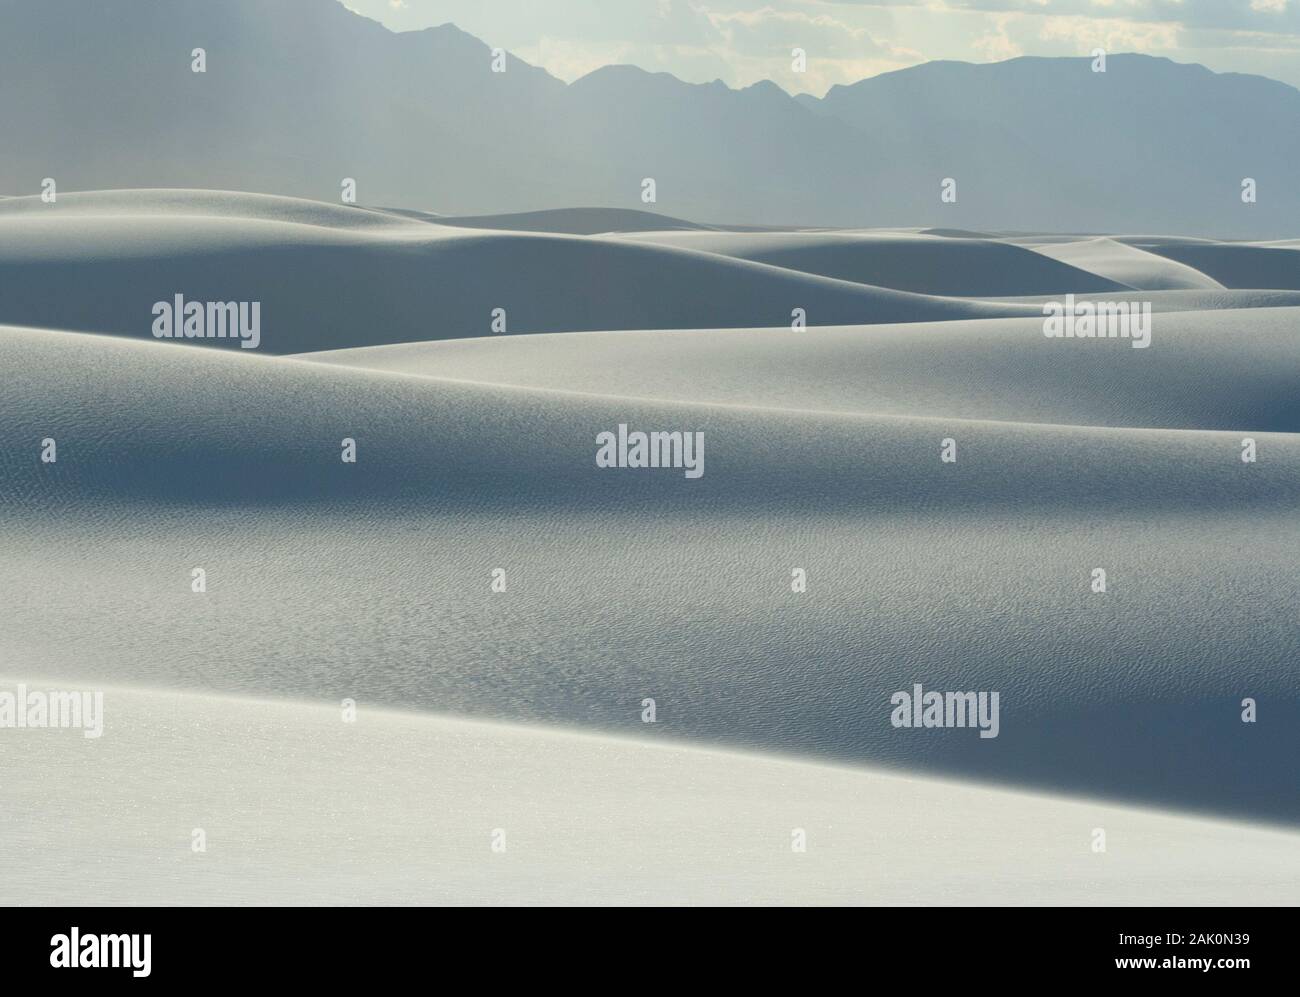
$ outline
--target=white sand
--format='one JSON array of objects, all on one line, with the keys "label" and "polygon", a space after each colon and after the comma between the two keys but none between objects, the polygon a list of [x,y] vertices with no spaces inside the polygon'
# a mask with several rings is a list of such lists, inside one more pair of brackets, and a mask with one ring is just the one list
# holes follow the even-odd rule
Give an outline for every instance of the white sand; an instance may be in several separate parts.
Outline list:
[{"label": "white sand", "polygon": [[[6,275],[0,322],[151,338],[152,304],[182,292],[192,300],[259,301],[265,320],[261,352],[275,354],[491,334],[493,310],[505,308],[511,333],[618,329],[789,326],[794,308],[803,308],[813,324],[897,322],[1042,314],[1034,303],[973,301],[884,288],[689,249],[558,233],[464,228],[381,212],[263,196],[201,191],[190,204],[184,191],[156,198],[147,191],[72,193],[47,206],[37,196],[6,201],[0,211],[0,266]],[[1001,293],[1041,291],[1041,282],[1017,285],[1000,284]]]},{"label": "white sand", "polygon": [[[105,735],[94,741],[68,730],[9,732],[5,742],[2,904],[131,904],[516,903],[1282,905],[1300,902],[1300,834],[1108,804],[661,743],[647,725],[637,741],[381,711],[361,702],[355,724],[345,724],[337,707],[112,688],[105,695]],[[796,828],[806,834],[806,852],[791,850]],[[193,851],[194,829],[204,831],[206,852]],[[1105,853],[1092,850],[1097,828],[1105,832]],[[504,831],[505,852],[491,850],[496,831]]]},{"label": "white sand", "polygon": [[[1217,428],[1227,415],[1249,426],[1282,419],[1267,391],[1242,393],[1262,407],[1230,409],[1203,385],[1222,373],[1212,364],[1170,392],[1204,400],[1205,412],[1171,401],[1198,429],[1132,429],[822,411],[816,396],[800,409],[660,401],[438,379],[104,337],[0,329],[0,364],[16,375],[0,402],[1,592],[8,610],[0,651],[21,670],[151,685],[326,699],[347,694],[388,705],[626,730],[643,695],[659,697],[670,733],[782,751],[811,752],[1249,816],[1296,817],[1295,771],[1281,761],[1300,750],[1295,674],[1300,445],[1294,432],[1256,432],[1261,461],[1243,465],[1238,431]],[[1008,717],[998,740],[907,736],[888,726],[888,696],[917,680],[945,689],[1001,689]],[[706,432],[705,475],[600,471],[594,463],[596,433],[622,423]],[[739,364],[754,353],[751,333],[719,333]],[[1124,404],[1098,377],[1079,404]],[[38,441],[50,433],[61,441],[58,465],[39,465]],[[1268,722],[1241,724],[1239,701],[1256,697]],[[206,596],[189,592],[191,567],[210,572]],[[338,461],[343,436],[358,440],[359,464]],[[940,463],[940,440],[958,439],[959,464]],[[809,592],[790,592],[791,567],[809,570]],[[489,592],[491,568],[507,568],[509,592]],[[1089,593],[1094,567],[1109,571],[1110,591]],[[1274,340],[1275,365],[1293,363],[1294,348]],[[1046,346],[1032,336],[1009,363]]]},{"label": "white sand", "polygon": [[1106,276],[1129,287],[1154,290],[1218,288],[1224,286],[1209,276],[1183,264],[1108,238],[1097,238],[1064,243],[1040,245],[1033,248],[1041,254],[1093,273]]},{"label": "white sand", "polygon": [[[1300,291],[1242,280],[1300,256],[1288,249],[1136,235],[1053,260],[1077,240],[991,240],[910,233],[722,233],[596,237],[509,228],[595,230],[620,218],[586,211],[501,220],[450,220],[251,195],[145,191],[63,196],[51,212],[27,197],[0,205],[0,324],[0,346],[0,675],[111,691],[106,735],[0,730],[0,851],[17,870],[0,879],[0,901],[60,902],[465,902],[1294,903],[1297,898],[1300,546]],[[1174,289],[1092,292],[1153,301],[1152,345],[1044,339],[1041,278],[1087,271]],[[149,303],[175,293],[264,300],[264,351],[187,348],[149,336]],[[841,237],[875,270],[903,243],[923,254],[902,278],[997,279],[1010,301],[947,298],[822,277],[823,251]],[[998,690],[1000,735],[893,729],[889,697],[917,681],[937,690]],[[597,469],[595,435],[618,427],[705,433],[705,475]],[[1168,281],[1189,252],[1234,279]],[[556,335],[488,335],[492,305],[508,306],[512,331],[555,327]],[[364,720],[347,728],[328,704],[359,700]],[[781,328],[795,304],[809,309],[811,330]],[[793,827],[809,830],[808,854],[789,852]],[[188,851],[194,826],[208,830],[208,854]],[[737,256],[789,250],[782,267]],[[358,464],[339,462],[341,438],[357,440]],[[507,854],[487,848],[492,827],[507,828]],[[58,439],[57,464],[37,459],[43,438]],[[658,724],[640,723],[642,698],[656,698]],[[942,439],[957,440],[958,464],[939,462]],[[791,592],[791,568],[807,569],[808,591]],[[1105,595],[1088,589],[1097,566],[1109,573]],[[1242,699],[1257,701],[1258,723],[1241,723]],[[1257,441],[1258,462],[1239,460],[1244,436]],[[207,570],[207,592],[190,591],[193,567]],[[489,590],[495,567],[507,570],[508,592]],[[1096,826],[1107,828],[1108,852],[1090,850]],[[635,231],[670,221],[622,218]]]},{"label": "white sand", "polygon": [[929,294],[994,296],[1073,292],[1078,293],[1120,290],[1129,283],[1104,276],[1085,259],[1082,264],[997,240],[949,238],[916,233],[874,232],[758,232],[748,233],[687,231],[638,233],[620,238],[744,259],[838,279]]},{"label": "white sand", "polygon": [[529,336],[516,339],[492,337],[302,354],[301,359],[409,374],[610,395],[827,412],[1078,425],[1298,432],[1300,424],[1294,389],[1300,378],[1296,308],[1256,308],[1225,311],[1155,313],[1151,348],[1136,351],[1125,343],[1073,344],[1044,340],[1041,319],[1013,319],[823,328],[800,332],[781,329],[602,332]]}]

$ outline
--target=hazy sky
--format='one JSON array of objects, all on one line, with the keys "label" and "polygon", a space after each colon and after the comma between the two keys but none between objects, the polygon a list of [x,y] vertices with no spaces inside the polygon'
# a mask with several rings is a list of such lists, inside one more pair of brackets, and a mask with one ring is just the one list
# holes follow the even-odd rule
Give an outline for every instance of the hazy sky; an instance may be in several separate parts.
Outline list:
[{"label": "hazy sky", "polygon": [[[1019,55],[1081,55],[1100,45],[1110,51],[1137,51],[1203,64],[1217,71],[1255,72],[1300,86],[1300,0],[852,0],[346,0],[346,5],[397,30],[411,30],[449,22],[568,81],[609,63],[629,63],[698,83],[720,79],[735,87],[770,78],[791,92],[823,93],[829,86],[932,59],[995,61]],[[808,51],[807,73],[792,73],[790,51],[797,46]]]}]

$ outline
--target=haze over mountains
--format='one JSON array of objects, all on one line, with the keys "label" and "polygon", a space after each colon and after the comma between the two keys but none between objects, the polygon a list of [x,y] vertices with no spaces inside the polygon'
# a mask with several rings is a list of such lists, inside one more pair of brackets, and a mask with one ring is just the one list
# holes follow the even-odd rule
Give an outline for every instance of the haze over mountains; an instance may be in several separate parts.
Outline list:
[{"label": "haze over mountains", "polygon": [[[681,218],[734,224],[840,226],[923,225],[1005,230],[1156,232],[1238,238],[1291,238],[1300,202],[1293,168],[1300,159],[1300,91],[1276,81],[1136,55],[1110,54],[1105,73],[1092,73],[1089,59],[1021,58],[985,66],[939,61],[832,89],[824,98],[789,95],[770,82],[735,91],[722,84],[695,85],[630,66],[607,66],[569,85],[511,56],[506,73],[492,73],[490,45],[450,25],[398,35],[330,0],[232,1],[150,0],[118,5],[3,0],[0,4],[0,57],[7,85],[0,92],[0,195],[35,194],[43,177],[55,177],[61,191],[134,187],[203,187],[285,194],[338,202],[341,178],[354,177],[361,203],[453,214],[494,213],[587,205],[653,210]],[[1258,203],[1244,205],[1239,195],[1243,177],[1257,181]],[[940,203],[940,182],[957,179],[958,203]],[[657,203],[641,203],[641,180],[656,179]],[[207,52],[207,72],[190,72],[191,50]]]}]

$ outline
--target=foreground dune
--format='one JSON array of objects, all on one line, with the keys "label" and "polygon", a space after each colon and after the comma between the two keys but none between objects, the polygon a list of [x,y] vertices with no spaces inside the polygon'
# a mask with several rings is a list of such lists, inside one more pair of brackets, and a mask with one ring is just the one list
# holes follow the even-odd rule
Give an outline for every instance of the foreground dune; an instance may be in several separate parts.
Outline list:
[{"label": "foreground dune", "polygon": [[[383,711],[362,700],[353,723],[344,723],[341,707],[113,687],[105,691],[103,736],[88,740],[75,730],[6,731],[4,819],[0,831],[7,871],[0,883],[0,902],[90,904],[542,903],[1292,905],[1300,901],[1300,834],[1134,808],[761,756],[703,750],[655,739],[648,724],[631,740]],[[49,856],[94,856],[94,862],[52,862]],[[801,831],[806,850],[792,848]]]},{"label": "foreground dune", "polygon": [[[1300,751],[1300,717],[1294,696],[1300,447],[1294,434],[1252,430],[1260,461],[1240,461],[1242,431],[1133,429],[825,412],[813,394],[800,409],[692,403],[446,380],[42,330],[0,329],[0,363],[13,377],[0,402],[0,594],[8,607],[0,654],[26,674],[328,700],[350,695],[374,704],[622,730],[636,723],[643,697],[657,699],[663,734],[1013,783],[1259,819],[1300,820],[1292,758]],[[1002,733],[985,741],[969,730],[915,732],[890,726],[890,695],[920,682],[933,689],[1000,691]],[[705,474],[596,468],[596,434],[619,426],[705,432]],[[1264,407],[1214,413],[1250,427],[1282,420],[1268,392],[1241,391]],[[745,360],[753,333],[721,333]],[[57,464],[37,460],[44,437],[58,438]],[[341,438],[357,440],[358,464],[339,462]],[[1092,593],[1089,578],[1100,565],[1110,576],[1106,594]],[[939,461],[944,437],[958,441],[958,464]],[[1242,699],[1258,701],[1260,722],[1241,723]],[[808,591],[791,592],[792,567],[808,571]],[[193,567],[207,570],[207,592],[190,591]],[[492,569],[506,570],[508,591],[491,592]],[[1040,335],[1007,362],[1046,347]],[[1269,350],[1266,323],[1252,349]],[[1195,394],[1195,379],[1169,389]]]}]

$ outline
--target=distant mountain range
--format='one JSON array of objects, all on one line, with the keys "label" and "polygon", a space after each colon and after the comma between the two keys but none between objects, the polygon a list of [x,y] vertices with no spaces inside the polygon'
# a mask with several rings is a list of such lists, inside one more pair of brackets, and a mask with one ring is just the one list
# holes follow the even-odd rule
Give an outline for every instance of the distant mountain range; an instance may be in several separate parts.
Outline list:
[{"label": "distant mountain range", "polygon": [[[80,0],[0,0],[0,195],[37,194],[43,177],[55,177],[60,190],[142,187],[204,187],[286,194],[338,202],[342,178],[355,178],[360,203],[455,214],[497,213],[583,205],[645,209],[694,220],[752,225],[911,226],[1032,231],[1149,232],[1254,238],[1294,236],[1300,223],[1300,90],[1275,81],[1137,55],[1110,55],[1105,73],[1092,73],[1089,58],[1022,58],[982,65],[937,61],[832,89],[825,97],[791,96],[769,81],[736,91],[718,82],[701,86],[629,66],[606,66],[569,85],[511,56],[505,73],[493,73],[489,46],[451,25],[397,34],[331,0],[146,0],[90,4]],[[943,178],[956,179],[957,203],[940,203]],[[1259,202],[1242,203],[1241,181],[1255,179]],[[206,73],[191,72],[191,51],[206,51]],[[656,203],[640,200],[646,177],[656,180]]]}]

